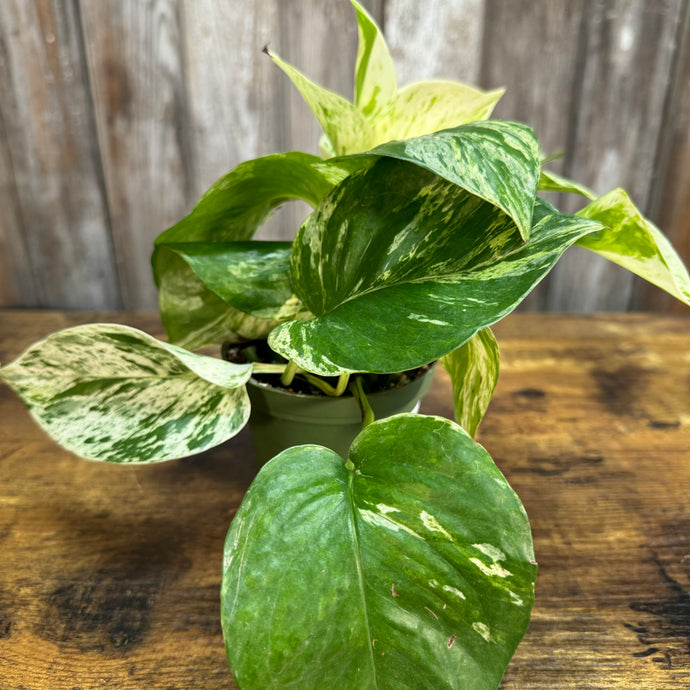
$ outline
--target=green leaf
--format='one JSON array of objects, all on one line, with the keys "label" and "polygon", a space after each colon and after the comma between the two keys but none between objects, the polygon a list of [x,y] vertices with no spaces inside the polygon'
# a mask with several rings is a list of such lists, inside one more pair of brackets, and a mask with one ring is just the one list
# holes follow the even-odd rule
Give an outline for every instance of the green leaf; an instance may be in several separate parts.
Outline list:
[{"label": "green leaf", "polygon": [[246,423],[249,413],[249,401],[244,387],[252,366],[232,364],[221,360],[194,354],[158,340],[133,328],[112,324],[93,324],[62,330],[33,345],[15,361],[0,370],[0,375],[26,403],[35,419],[55,441],[82,457],[121,463],[162,461],[195,454],[219,444],[235,435]]},{"label": "green leaf", "polygon": [[532,129],[520,123],[501,121],[471,123],[447,130],[405,141],[396,141],[376,147],[371,153],[400,159],[415,163],[460,186],[505,211],[516,223],[523,237],[527,239],[531,225],[532,211],[540,174],[540,160],[539,143]]},{"label": "green leaf", "polygon": [[314,83],[293,66],[283,60],[275,53],[267,51],[272,60],[283,70],[296,87],[322,127],[335,153],[341,155],[361,152],[372,148],[375,142],[373,128],[366,116],[354,105],[338,94]]},{"label": "green leaf", "polygon": [[292,297],[269,319],[262,319],[231,307],[203,282],[178,252],[169,248],[184,243],[220,243],[248,240],[278,205],[294,199],[302,199],[313,206],[353,169],[364,164],[359,160],[324,161],[316,156],[295,152],[267,156],[243,163],[219,179],[206,193],[188,216],[164,232],[157,238],[152,260],[155,281],[159,291],[159,306],[164,327],[170,341],[193,349],[222,342],[236,334],[250,339],[264,337],[280,322],[298,316],[302,306]]},{"label": "green leaf", "polygon": [[226,303],[243,312],[262,318],[275,319],[293,295],[289,281],[289,265],[291,242],[261,242],[251,241],[247,242],[170,244],[168,248],[186,262],[203,284]]},{"label": "green leaf", "polygon": [[397,97],[390,110],[375,122],[374,142],[378,144],[397,139],[406,139],[423,135],[488,118],[504,92],[504,88],[486,92],[458,82],[439,80],[412,83],[399,90]]},{"label": "green leaf", "polygon": [[234,308],[205,286],[184,259],[165,246],[157,247],[155,258],[159,278],[159,309],[168,338],[171,342],[192,350],[212,345],[219,345],[227,341],[248,340],[266,338],[275,327],[284,321],[303,318],[304,307],[296,297],[291,297],[276,314],[275,320],[257,317]]},{"label": "green leaf", "polygon": [[574,181],[570,180],[551,171],[543,170],[541,172],[538,189],[543,191],[564,192],[578,194],[592,200],[596,198],[595,194],[585,186]]},{"label": "green leaf", "polygon": [[347,690],[386,688],[496,688],[512,655],[527,626],[533,601],[536,570],[528,520],[522,505],[484,449],[454,423],[437,417],[399,415],[369,425],[353,443],[347,469],[335,452],[316,446],[301,446],[284,451],[261,469],[232,523],[225,544],[221,602],[222,622],[228,656],[239,688],[297,687],[303,690],[330,687]]},{"label": "green leaf", "polygon": [[354,98],[354,103],[362,113],[370,119],[374,119],[395,99],[397,92],[395,69],[383,35],[374,20],[358,2],[351,0],[357,14],[359,41],[355,71]]},{"label": "green leaf", "polygon": [[[499,209],[453,184],[402,161],[382,159],[369,168],[352,174],[328,195],[303,226],[292,253],[293,289],[317,319],[282,324],[268,336],[272,348],[308,371],[332,376],[347,371],[393,372],[414,368],[452,352],[479,331],[512,311],[553,266],[565,249],[584,235],[602,227],[598,223],[558,212],[545,202],[537,200],[529,242],[524,242],[511,219]],[[325,269],[337,265],[338,271]]]},{"label": "green leaf", "polygon": [[473,437],[491,401],[498,378],[500,357],[498,344],[492,331],[488,328],[484,328],[459,348],[439,359],[450,375],[453,390],[455,420]]},{"label": "green leaf", "polygon": [[690,306],[690,279],[687,269],[664,234],[638,210],[623,189],[616,189],[595,200],[577,214],[601,222],[605,227],[597,233],[580,240],[578,244],[596,253],[625,268],[664,290],[684,303]]}]

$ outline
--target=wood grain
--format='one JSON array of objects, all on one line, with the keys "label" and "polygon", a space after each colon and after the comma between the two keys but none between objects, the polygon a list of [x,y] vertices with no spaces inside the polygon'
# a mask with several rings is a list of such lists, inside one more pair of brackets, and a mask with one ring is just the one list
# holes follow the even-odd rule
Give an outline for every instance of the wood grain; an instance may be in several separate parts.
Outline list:
[{"label": "wood grain", "polygon": [[[690,215],[690,2],[684,5],[685,15],[679,27],[677,56],[673,83],[667,101],[657,162],[658,173],[655,177],[650,202],[649,215],[667,234],[687,266],[690,266],[690,233],[687,228]],[[681,312],[682,306],[665,293],[642,284],[640,302],[645,310]]]},{"label": "wood grain", "polygon": [[[190,210],[202,193],[220,176],[245,159],[298,147],[316,152],[319,128],[294,88],[261,51],[266,42],[314,79],[350,97],[357,32],[348,0],[232,0],[8,0],[0,4],[0,266],[0,305],[75,308],[148,308],[156,304],[149,263],[152,239],[160,230]],[[603,192],[618,184],[630,187],[638,204],[669,234],[687,262],[689,258],[688,177],[690,0],[584,0],[543,2],[479,0],[369,0],[364,3],[385,28],[401,81],[445,77],[509,88],[495,115],[525,120],[537,130],[546,154],[565,150],[566,157],[552,166]],[[531,310],[574,311],[684,308],[599,257],[573,249],[521,308]],[[263,239],[290,239],[307,211],[305,204],[287,204],[257,235]],[[579,203],[570,197],[568,209]]]},{"label": "wood grain", "polygon": [[[672,81],[677,34],[684,3],[678,0],[667,0],[651,3],[640,0],[596,0],[589,3],[581,34],[583,45],[582,71],[574,123],[570,135],[565,168],[566,175],[582,182],[600,195],[618,186],[626,188],[639,208],[646,214],[650,200],[657,148],[662,129],[666,91]],[[634,276],[588,251],[576,248],[566,255],[550,282],[546,308],[565,311],[625,311],[635,306]],[[570,196],[563,210],[576,210],[584,204],[578,199]]]},{"label": "wood grain", "polygon": [[[481,83],[486,88],[506,87],[506,92],[494,112],[494,117],[530,123],[539,138],[543,154],[547,156],[565,154],[568,148],[574,117],[580,107],[578,99],[578,76],[582,67],[580,51],[581,27],[586,6],[584,1],[561,0],[544,3],[532,3],[524,0],[510,3],[487,0],[487,6],[483,48]],[[526,311],[542,311],[545,307],[551,276],[558,275],[560,268],[558,264],[551,275],[535,289],[519,308]],[[558,159],[549,165],[549,169],[562,173],[565,159]],[[544,194],[545,198],[560,208],[563,200],[559,195]],[[561,305],[553,305],[557,311]]]},{"label": "wood grain", "polygon": [[[8,262],[13,271],[30,271],[36,293],[25,298],[21,294],[19,304],[87,308],[97,306],[114,308],[120,305],[100,163],[95,136],[87,74],[85,68],[77,3],[9,0],[0,4],[0,55],[4,56],[0,75],[0,118],[4,129],[3,179],[11,171],[13,179],[2,182],[12,203],[0,207],[0,223],[9,228],[6,249],[19,246],[14,237],[19,231],[23,235],[15,269],[13,255]],[[15,278],[16,285],[30,279]]]},{"label": "wood grain", "polygon": [[82,12],[84,35],[103,165],[114,248],[124,308],[132,310],[157,306],[157,295],[148,261],[155,237],[182,217],[196,200],[192,192],[193,176],[189,133],[190,127],[182,61],[181,8],[178,0],[159,0],[143,3],[132,0],[110,0],[106,2],[84,2]]},{"label": "wood grain", "polygon": [[[636,315],[566,316],[515,314],[495,327],[503,358],[499,385],[479,438],[522,498],[532,523],[540,571],[531,626],[504,678],[503,689],[608,688],[639,687],[672,690],[690,683],[690,369],[690,318]],[[249,436],[244,433],[225,446],[190,459],[145,467],[110,466],[76,459],[50,442],[36,427],[19,401],[4,387],[0,391],[0,539],[4,566],[0,571],[0,687],[65,690],[79,688],[235,688],[226,664],[218,616],[222,542],[228,525],[255,471]],[[116,319],[159,335],[160,325],[156,316],[116,314],[0,311],[0,362],[16,356],[29,343],[55,329],[78,323]],[[421,410],[446,416],[451,413],[450,382],[440,372]]]}]

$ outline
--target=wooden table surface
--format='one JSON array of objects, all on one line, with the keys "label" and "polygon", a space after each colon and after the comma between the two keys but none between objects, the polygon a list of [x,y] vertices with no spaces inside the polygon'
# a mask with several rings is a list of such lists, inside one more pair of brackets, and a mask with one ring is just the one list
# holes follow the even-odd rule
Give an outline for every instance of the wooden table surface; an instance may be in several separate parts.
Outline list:
[{"label": "wooden table surface", "polygon": [[[531,626],[504,678],[503,689],[690,687],[690,316],[607,315],[583,317],[514,314],[495,327],[503,357],[499,386],[479,437],[523,500],[532,523],[540,571]],[[256,470],[247,431],[222,447],[190,459],[149,466],[114,466],[80,460],[54,445],[32,422],[27,412],[8,388],[0,385],[0,689],[180,688],[235,688],[225,657],[218,615],[222,544],[228,526]],[[158,318],[148,315],[6,311],[0,311],[0,361],[7,362],[33,341],[60,327],[95,321],[120,321],[160,335]],[[439,372],[422,411],[449,416],[451,411],[448,379]]]}]

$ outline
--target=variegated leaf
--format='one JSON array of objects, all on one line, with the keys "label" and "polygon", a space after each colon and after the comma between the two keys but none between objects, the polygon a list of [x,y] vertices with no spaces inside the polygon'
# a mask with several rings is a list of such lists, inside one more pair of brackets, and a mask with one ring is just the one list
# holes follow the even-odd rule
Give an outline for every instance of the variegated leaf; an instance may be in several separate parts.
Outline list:
[{"label": "variegated leaf", "polygon": [[488,328],[484,328],[460,347],[439,359],[450,375],[453,390],[455,420],[473,437],[491,401],[498,378],[500,357],[498,344],[492,331]]},{"label": "variegated leaf", "polygon": [[591,200],[595,199],[596,195],[584,185],[568,179],[552,171],[542,170],[539,182],[538,189],[543,191],[562,192],[577,194]]},{"label": "variegated leaf", "polygon": [[363,7],[355,0],[351,0],[357,14],[359,41],[355,71],[354,88],[354,103],[361,112],[371,120],[375,120],[380,113],[395,99],[397,92],[395,69],[383,35],[375,22]]},{"label": "variegated leaf", "polygon": [[370,424],[354,441],[346,466],[334,452],[318,446],[301,446],[284,451],[261,469],[232,523],[225,544],[221,605],[226,650],[239,688],[296,687],[307,690],[331,687],[346,690],[385,688],[465,688],[495,690],[527,626],[534,595],[536,568],[528,520],[520,501],[484,449],[454,423],[437,417],[401,415]]},{"label": "variegated leaf", "polygon": [[412,83],[399,90],[397,97],[389,111],[378,119],[375,124],[374,143],[379,144],[393,140],[411,138],[488,118],[504,92],[504,88],[486,92],[458,82],[437,80]]},{"label": "variegated leaf", "polygon": [[613,262],[620,265],[671,294],[682,302],[690,306],[690,279],[688,271],[665,235],[637,209],[625,191],[621,189],[615,189],[594,201],[577,214],[582,217],[597,220],[605,226],[600,232],[581,239],[578,244],[603,256]]},{"label": "variegated leaf", "polygon": [[219,344],[236,334],[249,338],[265,337],[277,323],[296,317],[301,311],[300,303],[291,297],[270,318],[260,318],[231,307],[203,283],[178,252],[167,246],[194,243],[219,243],[248,240],[279,204],[300,198],[313,206],[353,169],[364,164],[359,160],[324,161],[316,156],[295,152],[267,156],[243,163],[222,177],[209,189],[189,215],[158,237],[152,260],[154,276],[159,292],[159,306],[164,327],[171,341],[193,349],[212,344]]},{"label": "variegated leaf", "polygon": [[260,318],[235,309],[204,285],[184,259],[163,245],[156,251],[156,266],[163,279],[159,281],[159,308],[169,341],[191,350],[241,339],[250,340],[264,338],[281,322],[302,318],[304,307],[296,297],[292,297],[277,311],[275,319]]},{"label": "variegated leaf", "polygon": [[505,211],[515,221],[524,239],[528,238],[540,172],[539,143],[532,129],[523,124],[498,120],[485,122],[475,122],[432,134],[404,141],[394,141],[376,148],[370,153],[396,158],[417,164],[458,185]]},{"label": "variegated leaf", "polygon": [[285,73],[299,91],[323,129],[336,156],[366,151],[375,145],[373,128],[366,116],[354,105],[338,94],[314,83],[293,66],[271,51],[267,51],[271,58]]},{"label": "variegated leaf", "polygon": [[[302,228],[292,256],[293,289],[317,319],[282,324],[269,335],[270,347],[307,370],[331,376],[346,371],[394,372],[413,368],[450,353],[476,333],[511,312],[552,267],[568,246],[602,226],[598,223],[558,212],[540,199],[536,205],[529,242],[524,242],[511,219],[505,213],[461,188],[400,160],[381,159],[370,168],[353,173],[322,202]],[[338,272],[326,268],[338,265]]]},{"label": "variegated leaf", "polygon": [[195,454],[219,444],[235,435],[247,423],[249,403],[244,385],[251,372],[251,365],[235,365],[218,359],[197,355],[161,341],[130,327],[112,324],[92,324],[60,331],[35,344],[16,360],[0,370],[0,377],[10,385],[26,403],[35,419],[52,438],[69,450],[85,458],[121,463],[161,461]]},{"label": "variegated leaf", "polygon": [[243,242],[170,244],[167,248],[182,258],[206,287],[228,304],[241,311],[260,318],[273,319],[280,313],[284,313],[284,306],[293,296],[289,279],[290,242]]}]

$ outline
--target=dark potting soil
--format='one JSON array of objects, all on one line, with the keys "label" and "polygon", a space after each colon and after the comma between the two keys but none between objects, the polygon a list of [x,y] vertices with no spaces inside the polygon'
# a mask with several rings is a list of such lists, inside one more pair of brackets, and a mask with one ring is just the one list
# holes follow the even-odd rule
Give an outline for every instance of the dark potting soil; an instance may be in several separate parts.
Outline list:
[{"label": "dark potting soil", "polygon": [[[241,364],[256,362],[275,364],[285,364],[286,360],[272,350],[265,340],[256,340],[237,344],[225,343],[222,348],[222,358],[228,361]],[[428,364],[411,370],[396,373],[384,374],[374,374],[370,373],[360,374],[365,394],[370,394],[401,387],[420,377],[428,371],[432,365]],[[310,395],[325,396],[323,392],[311,384],[303,377],[297,374],[289,386],[283,386],[280,381],[280,374],[254,374],[252,378],[261,383],[285,391]],[[321,377],[333,387],[337,385],[338,377]],[[349,389],[344,395],[351,396]]]}]

